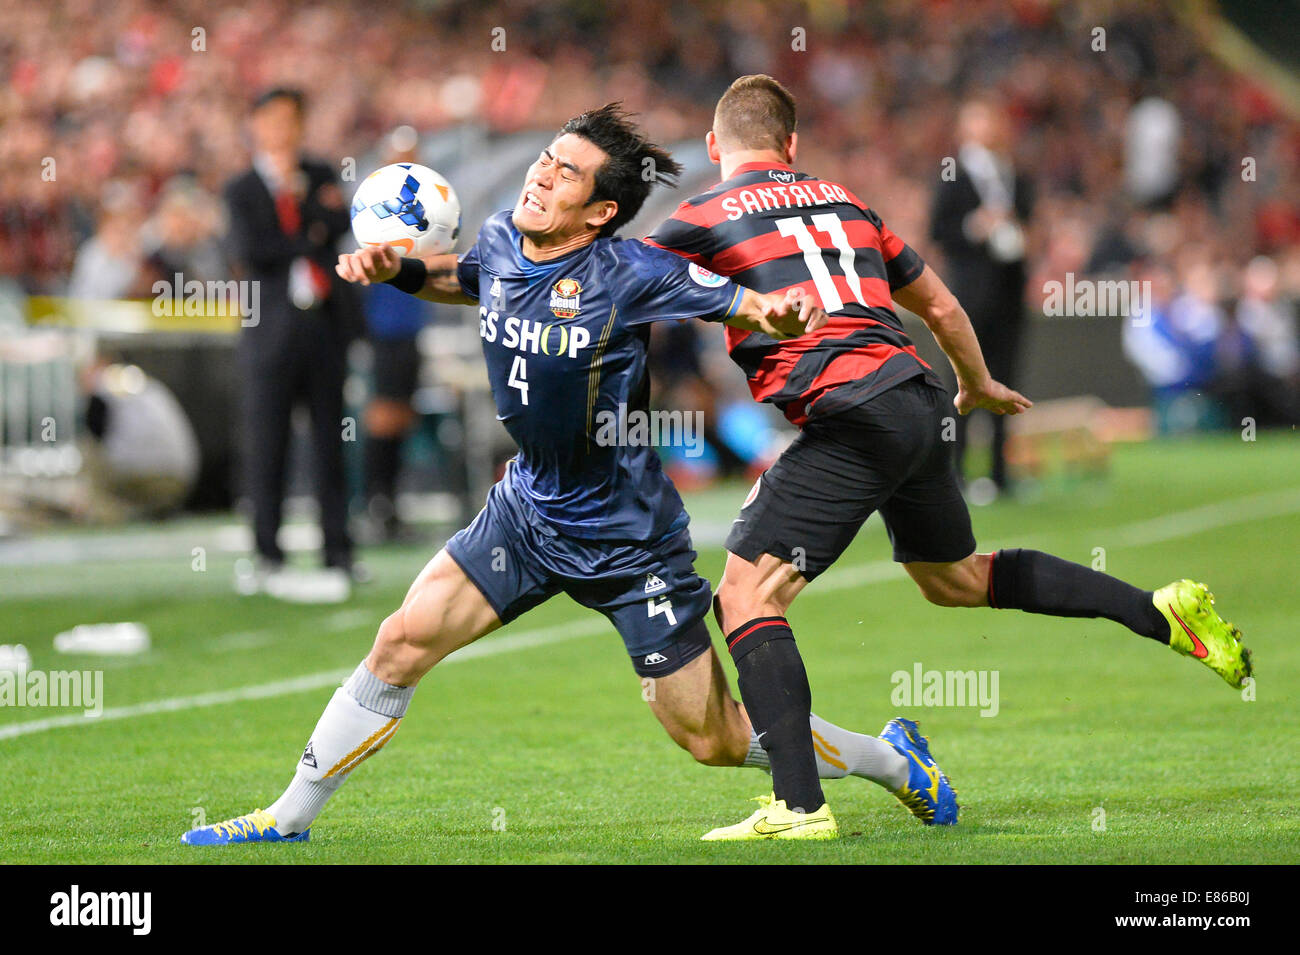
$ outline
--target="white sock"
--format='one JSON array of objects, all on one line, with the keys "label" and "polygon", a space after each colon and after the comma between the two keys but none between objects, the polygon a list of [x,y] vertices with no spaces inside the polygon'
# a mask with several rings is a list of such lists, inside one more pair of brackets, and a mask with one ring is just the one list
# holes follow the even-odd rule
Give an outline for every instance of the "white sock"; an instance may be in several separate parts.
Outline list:
[{"label": "white sock", "polygon": [[[899,789],[907,782],[909,771],[907,759],[890,744],[871,736],[848,731],[812,714],[810,721],[819,778],[832,779],[853,775],[870,780],[893,792]],[[769,760],[758,739],[751,727],[750,749],[743,765],[769,768]]]},{"label": "white sock", "polygon": [[384,746],[396,731],[416,687],[400,687],[385,683],[374,676],[362,662],[347,681],[334,693],[312,734],[292,780],[285,792],[266,810],[276,819],[276,829],[284,836],[308,829],[327,801],[357,765]]}]

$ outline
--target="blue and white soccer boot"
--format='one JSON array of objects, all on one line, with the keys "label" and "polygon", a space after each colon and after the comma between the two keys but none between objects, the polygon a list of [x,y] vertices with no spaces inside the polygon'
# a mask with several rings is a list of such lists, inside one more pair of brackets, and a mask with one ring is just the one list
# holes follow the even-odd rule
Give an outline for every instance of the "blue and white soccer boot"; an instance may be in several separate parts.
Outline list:
[{"label": "blue and white soccer boot", "polygon": [[222,845],[258,842],[309,842],[310,830],[286,836],[277,831],[275,818],[262,809],[256,809],[251,813],[211,825],[190,830],[181,836],[181,842],[190,845]]},{"label": "blue and white soccer boot", "polygon": [[888,722],[878,737],[889,743],[910,762],[909,781],[894,794],[914,815],[927,825],[955,825],[958,818],[959,806],[956,800],[957,793],[930,754],[928,740],[920,733],[917,722],[902,718],[895,718]]}]

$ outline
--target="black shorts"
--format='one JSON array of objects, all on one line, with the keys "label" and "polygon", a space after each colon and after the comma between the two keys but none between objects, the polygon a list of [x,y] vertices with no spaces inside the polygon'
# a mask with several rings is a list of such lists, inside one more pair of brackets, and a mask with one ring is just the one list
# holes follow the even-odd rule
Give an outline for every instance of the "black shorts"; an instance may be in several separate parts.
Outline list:
[{"label": "black shorts", "polygon": [[829,416],[808,421],[798,438],[756,482],[727,538],[726,549],[751,563],[766,552],[792,564],[808,581],[823,573],[841,554],[873,511],[879,510],[890,537],[895,562],[953,562],[965,558],[976,550],[969,514],[958,483],[946,418],[955,413],[947,393],[916,377],[895,386],[861,404]]},{"label": "black shorts", "polygon": [[409,403],[417,387],[421,361],[421,356],[414,338],[408,339],[372,339],[374,390],[374,396]]}]

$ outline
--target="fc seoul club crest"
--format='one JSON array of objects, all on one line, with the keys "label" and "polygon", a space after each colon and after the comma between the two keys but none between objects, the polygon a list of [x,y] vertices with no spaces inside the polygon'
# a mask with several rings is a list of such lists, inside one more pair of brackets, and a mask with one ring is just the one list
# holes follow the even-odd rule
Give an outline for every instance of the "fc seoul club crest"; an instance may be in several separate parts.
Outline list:
[{"label": "fc seoul club crest", "polygon": [[557,318],[567,319],[576,316],[580,310],[580,296],[582,289],[580,283],[571,278],[561,278],[552,287],[550,301],[550,309]]}]

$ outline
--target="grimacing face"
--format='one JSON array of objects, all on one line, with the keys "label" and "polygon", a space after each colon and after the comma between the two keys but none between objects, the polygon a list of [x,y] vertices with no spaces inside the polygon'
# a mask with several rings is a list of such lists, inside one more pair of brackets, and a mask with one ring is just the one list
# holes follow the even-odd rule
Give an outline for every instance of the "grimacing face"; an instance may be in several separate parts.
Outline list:
[{"label": "grimacing face", "polygon": [[608,199],[587,205],[594,187],[596,172],[608,158],[605,152],[584,138],[571,134],[563,134],[545,148],[529,169],[512,215],[513,224],[521,233],[539,244],[555,244],[585,231],[592,224],[601,224],[615,213],[618,205]]}]

